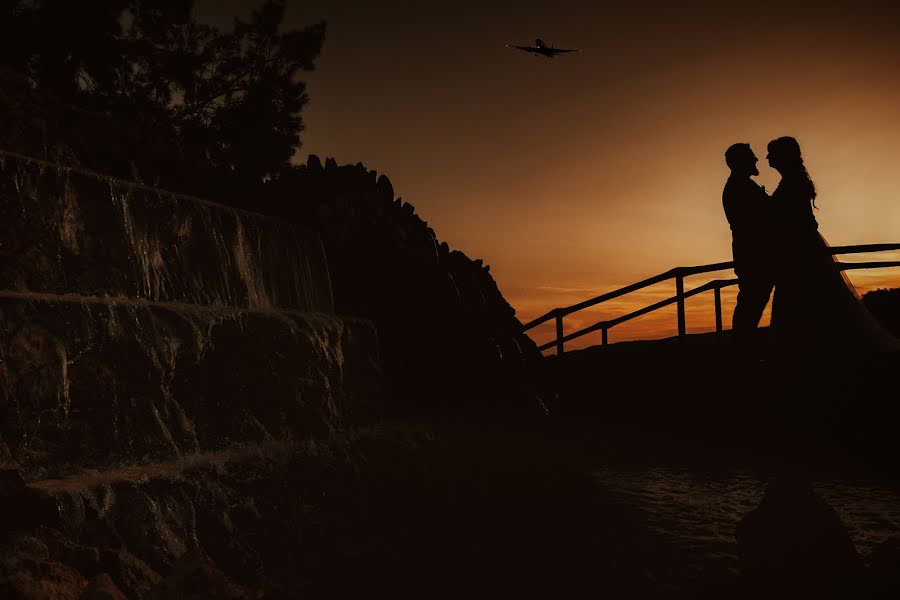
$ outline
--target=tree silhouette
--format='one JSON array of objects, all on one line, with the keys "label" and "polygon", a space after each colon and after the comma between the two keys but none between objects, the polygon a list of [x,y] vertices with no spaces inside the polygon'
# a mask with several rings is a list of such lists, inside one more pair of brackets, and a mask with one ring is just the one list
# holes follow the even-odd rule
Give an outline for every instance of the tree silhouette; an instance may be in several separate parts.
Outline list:
[{"label": "tree silhouette", "polygon": [[391,183],[361,165],[338,167],[332,158],[324,166],[313,156],[306,165],[291,165],[303,128],[301,113],[308,99],[300,74],[313,68],[325,38],[325,23],[282,33],[285,0],[265,0],[246,21],[236,20],[231,31],[222,31],[193,19],[192,0],[98,0],[81,4],[68,0],[0,0],[0,112],[0,147],[82,167],[278,216],[314,228],[323,237],[339,313],[369,318],[377,325],[385,379],[391,387],[390,409],[394,415],[440,409],[483,413],[512,404],[533,406],[534,393],[522,381],[523,357],[538,354],[482,261],[475,261],[439,242],[436,233],[416,215],[412,206],[395,198]]},{"label": "tree silhouette", "polygon": [[151,173],[166,179],[162,184],[199,193],[210,193],[209,183],[220,180],[222,189],[243,189],[272,177],[286,167],[299,146],[303,123],[301,112],[309,99],[300,73],[312,70],[325,38],[324,22],[297,30],[281,31],[285,8],[285,0],[265,0],[246,21],[235,20],[233,30],[224,32],[193,18],[193,0],[173,0],[163,3],[146,0],[103,0],[84,4],[62,0],[7,0],[0,3],[0,43],[2,47],[0,111],[23,117],[0,125],[0,143],[7,148],[56,160],[68,158],[94,169],[130,177]]}]

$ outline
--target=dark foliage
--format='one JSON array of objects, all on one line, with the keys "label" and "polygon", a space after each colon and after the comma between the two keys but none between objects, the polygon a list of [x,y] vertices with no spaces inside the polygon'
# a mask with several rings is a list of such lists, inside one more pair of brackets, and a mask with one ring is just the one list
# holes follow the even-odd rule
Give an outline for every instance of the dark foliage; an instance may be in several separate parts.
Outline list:
[{"label": "dark foliage", "polygon": [[246,191],[286,167],[299,145],[303,122],[300,112],[309,99],[298,74],[312,69],[325,37],[324,22],[296,31],[280,32],[285,0],[265,0],[246,22],[236,20],[232,31],[224,32],[194,20],[191,0],[161,3],[148,0],[107,0],[85,3],[62,0],[8,0],[0,4],[0,110],[7,116],[0,127],[0,147],[55,161],[61,161],[128,178],[153,177],[149,183],[206,196]]}]

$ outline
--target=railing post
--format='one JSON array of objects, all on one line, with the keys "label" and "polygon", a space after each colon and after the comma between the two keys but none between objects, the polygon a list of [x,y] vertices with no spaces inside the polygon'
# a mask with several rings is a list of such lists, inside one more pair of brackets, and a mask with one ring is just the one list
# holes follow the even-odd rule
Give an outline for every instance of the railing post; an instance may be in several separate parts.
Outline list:
[{"label": "railing post", "polygon": [[686,333],[685,313],[684,290],[684,277],[682,272],[679,268],[676,273],[676,285],[677,307],[678,335],[680,340],[684,340]]},{"label": "railing post", "polygon": [[715,317],[716,329],[717,333],[721,333],[723,331],[722,322],[721,292],[721,288],[717,286],[714,288],[715,308]]},{"label": "railing post", "polygon": [[563,329],[563,314],[556,314],[556,343],[557,355],[562,355],[564,352],[563,336],[564,338]]},{"label": "railing post", "polygon": [[605,346],[604,347],[608,345],[608,330],[605,326],[602,330],[602,346]]}]

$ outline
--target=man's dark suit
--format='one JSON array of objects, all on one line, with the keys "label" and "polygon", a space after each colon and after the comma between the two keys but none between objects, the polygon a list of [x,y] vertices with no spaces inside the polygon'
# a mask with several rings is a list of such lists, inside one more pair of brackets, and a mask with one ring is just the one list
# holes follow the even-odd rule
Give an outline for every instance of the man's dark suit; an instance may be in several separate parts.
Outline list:
[{"label": "man's dark suit", "polygon": [[738,177],[731,175],[723,189],[723,207],[732,231],[732,246],[735,268],[739,281],[739,291],[732,325],[736,342],[741,350],[752,353],[754,332],[758,325],[775,283],[774,271],[773,242],[771,238],[772,220],[772,209],[771,200],[762,188],[749,177]]}]

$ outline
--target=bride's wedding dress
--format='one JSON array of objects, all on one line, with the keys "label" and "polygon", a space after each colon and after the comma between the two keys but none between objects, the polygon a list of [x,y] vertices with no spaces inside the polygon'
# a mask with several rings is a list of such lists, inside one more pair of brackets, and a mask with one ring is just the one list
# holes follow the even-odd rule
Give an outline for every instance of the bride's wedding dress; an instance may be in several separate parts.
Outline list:
[{"label": "bride's wedding dress", "polygon": [[778,352],[786,357],[796,353],[849,357],[867,354],[900,351],[900,341],[885,330],[860,300],[853,286],[840,268],[840,264],[831,254],[827,243],[819,233],[810,198],[803,183],[783,180],[773,195],[776,213],[777,244],[780,250],[776,289],[773,305],[772,321]]}]

